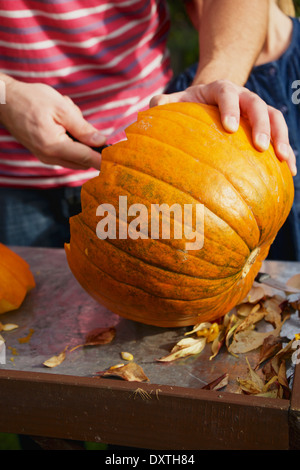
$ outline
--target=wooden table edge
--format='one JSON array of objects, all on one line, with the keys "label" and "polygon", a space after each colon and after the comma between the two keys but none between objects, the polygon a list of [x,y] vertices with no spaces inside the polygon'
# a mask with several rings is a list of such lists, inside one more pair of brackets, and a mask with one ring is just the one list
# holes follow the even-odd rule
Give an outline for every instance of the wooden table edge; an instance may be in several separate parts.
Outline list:
[{"label": "wooden table edge", "polygon": [[[183,450],[236,449],[249,450],[253,449],[286,450],[290,448],[290,438],[294,447],[297,443],[294,430],[291,434],[289,427],[294,421],[295,412],[289,400],[250,396],[220,391],[215,391],[93,377],[81,377],[48,373],[7,370],[0,370],[0,400],[1,404],[0,431],[62,439],[100,442],[139,448]],[[297,367],[296,384],[299,379],[299,367]],[[292,403],[298,403],[294,397]]]}]

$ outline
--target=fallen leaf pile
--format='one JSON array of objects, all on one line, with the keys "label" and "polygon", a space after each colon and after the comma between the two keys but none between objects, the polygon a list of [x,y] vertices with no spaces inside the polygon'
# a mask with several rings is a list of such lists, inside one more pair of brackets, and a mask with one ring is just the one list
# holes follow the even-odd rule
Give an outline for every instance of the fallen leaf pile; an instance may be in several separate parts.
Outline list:
[{"label": "fallen leaf pile", "polygon": [[290,398],[290,389],[286,374],[286,359],[290,360],[293,340],[288,343],[286,347],[281,349],[267,362],[265,363],[260,375],[256,370],[258,366],[254,369],[251,367],[247,358],[246,359],[248,366],[248,374],[246,378],[237,378],[241,392],[247,394],[272,398]]},{"label": "fallen leaf pile", "polygon": [[[243,302],[217,322],[203,322],[195,325],[192,330],[184,334],[189,337],[179,340],[169,353],[157,360],[161,362],[168,362],[198,354],[210,343],[211,353],[210,360],[214,359],[223,347],[235,357],[257,349],[260,351],[258,362],[252,370],[247,358],[248,370],[248,378],[238,378],[240,392],[254,395],[285,398],[289,396],[290,391],[286,374],[286,361],[291,359],[293,348],[293,342],[299,338],[298,334],[290,341],[286,338],[280,337],[282,327],[291,314],[298,310],[300,306],[300,295],[286,293],[270,295],[264,290],[263,286],[254,284],[252,288]],[[225,386],[229,378],[225,374],[203,388],[212,389],[218,389]],[[287,285],[300,288],[300,274],[291,278]],[[262,366],[260,374],[256,371]],[[287,346],[283,346],[287,341]]]},{"label": "fallen leaf pile", "polygon": [[[234,309],[221,319],[214,322],[203,322],[196,325],[189,331],[185,332],[184,337],[177,342],[168,354],[156,360],[158,362],[170,362],[183,358],[200,354],[206,347],[210,347],[211,353],[209,360],[213,360],[219,353],[223,349],[235,357],[241,357],[244,353],[247,365],[247,376],[236,378],[239,388],[238,393],[259,396],[281,398],[290,398],[289,384],[286,371],[287,365],[295,353],[296,346],[300,341],[300,332],[291,340],[280,336],[284,323],[289,319],[291,314],[297,311],[300,318],[300,294],[293,294],[286,292],[271,294],[260,284],[255,283],[245,299]],[[66,358],[68,354],[79,348],[109,344],[115,337],[116,331],[114,327],[94,329],[87,334],[83,342],[72,348],[66,346],[64,350],[44,361],[43,365],[48,368],[53,368],[61,364]],[[99,377],[114,377],[129,381],[145,382],[149,380],[141,366],[135,363],[133,355],[129,352],[123,351],[119,354],[126,363],[117,364],[95,374]],[[229,374],[225,373],[202,388],[208,390],[218,390],[227,386],[229,381]],[[286,285],[300,289],[300,273],[289,279]],[[257,363],[251,366],[246,354],[254,350],[259,350]],[[0,332],[9,332],[19,327],[12,323],[4,324],[0,322]],[[35,330],[30,329],[28,335],[18,339],[20,344],[28,343]],[[0,335],[1,344],[5,342],[4,338]],[[299,351],[295,359],[300,360]]]}]

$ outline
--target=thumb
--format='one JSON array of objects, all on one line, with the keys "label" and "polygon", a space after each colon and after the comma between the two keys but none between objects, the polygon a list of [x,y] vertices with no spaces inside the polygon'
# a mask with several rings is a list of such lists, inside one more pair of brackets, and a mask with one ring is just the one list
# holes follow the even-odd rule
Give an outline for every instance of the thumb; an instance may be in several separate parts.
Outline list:
[{"label": "thumb", "polygon": [[80,109],[69,97],[65,96],[65,99],[67,103],[66,111],[63,124],[66,130],[77,140],[87,145],[92,147],[96,147],[104,145],[106,141],[106,137],[90,123],[84,118]]}]

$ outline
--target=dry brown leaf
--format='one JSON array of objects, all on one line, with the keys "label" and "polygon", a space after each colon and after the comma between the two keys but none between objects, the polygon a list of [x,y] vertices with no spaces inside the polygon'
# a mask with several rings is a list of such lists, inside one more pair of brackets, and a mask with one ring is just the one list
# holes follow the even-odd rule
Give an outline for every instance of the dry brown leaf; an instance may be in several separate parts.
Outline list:
[{"label": "dry brown leaf", "polygon": [[[253,309],[253,304],[246,302],[248,303],[239,304],[241,305],[237,306],[237,315],[243,317],[247,317]],[[259,309],[259,304],[257,304],[258,306]]]},{"label": "dry brown leaf", "polygon": [[230,320],[232,315],[229,311],[223,318],[222,326],[223,328],[227,328],[230,323]]},{"label": "dry brown leaf", "polygon": [[275,295],[263,301],[263,305],[266,310],[265,321],[266,321],[272,324],[274,328],[278,327],[281,324],[282,320],[283,304],[285,300],[282,296]]},{"label": "dry brown leaf", "polygon": [[142,382],[149,381],[148,377],[145,374],[141,366],[133,362],[131,362],[127,364],[113,369],[108,369],[108,370],[98,374],[99,375],[103,377],[113,376],[118,377],[127,381],[133,381]]},{"label": "dry brown leaf", "polygon": [[279,376],[275,375],[269,379],[264,385],[262,389],[262,393],[272,390],[280,388],[278,386],[278,377]]},{"label": "dry brown leaf", "polygon": [[57,366],[61,364],[65,359],[66,355],[65,351],[64,351],[58,355],[55,355],[50,358],[44,362],[43,361],[43,365],[49,368],[52,368]]},{"label": "dry brown leaf", "polygon": [[4,324],[0,322],[0,331],[11,331],[19,327],[19,326],[15,324],[9,323]]},{"label": "dry brown leaf", "polygon": [[259,303],[255,305],[255,306],[249,313],[246,317],[237,327],[235,331],[235,334],[248,328],[251,327],[257,323],[264,318],[266,312],[265,309],[261,308]]},{"label": "dry brown leaf", "polygon": [[287,280],[286,285],[293,288],[300,289],[300,274],[296,274]]},{"label": "dry brown leaf", "polygon": [[255,395],[261,393],[262,393],[263,382],[261,383],[258,381],[259,377],[254,381],[249,378],[244,379],[240,378],[237,379],[241,390],[246,393]]},{"label": "dry brown leaf", "polygon": [[277,362],[279,361],[275,361],[275,368],[274,366],[272,358],[270,360],[266,362],[263,366],[262,371],[264,375],[266,380],[270,380],[274,375],[278,375],[279,365],[277,368]]},{"label": "dry brown leaf", "polygon": [[206,344],[206,337],[201,337],[197,339],[191,338],[185,338],[181,340],[172,348],[171,353],[157,360],[161,362],[169,362],[174,360],[192,355],[200,354],[204,348]]},{"label": "dry brown leaf", "polygon": [[292,339],[280,350],[278,351],[274,357],[280,361],[282,360],[286,360],[290,358],[292,354],[293,349],[292,344],[293,346],[294,339]]},{"label": "dry brown leaf", "polygon": [[278,382],[282,391],[282,397],[288,399],[290,398],[291,392],[288,381],[286,371],[286,361],[284,360],[282,360],[279,367],[278,376]]},{"label": "dry brown leaf", "polygon": [[234,315],[232,315],[229,323],[227,326],[225,342],[228,350],[230,342],[231,339],[234,335],[235,331],[242,322],[243,320]]},{"label": "dry brown leaf", "polygon": [[97,328],[90,331],[86,336],[84,346],[90,346],[108,344],[114,339],[116,332],[115,328],[113,327],[109,327],[107,328]]},{"label": "dry brown leaf", "polygon": [[248,373],[246,378],[244,379],[239,377],[237,380],[242,391],[248,394],[253,394],[255,395],[263,392],[264,382],[264,380],[260,377],[258,373],[253,370],[249,363],[248,359],[246,358],[247,363],[248,367]]},{"label": "dry brown leaf", "polygon": [[275,336],[271,334],[265,338],[262,345],[260,352],[258,363],[256,367],[256,368],[261,364],[275,355],[282,347],[282,338],[278,337],[275,337]]},{"label": "dry brown leaf", "polygon": [[263,301],[263,305],[266,309],[267,311],[271,311],[271,312],[275,311],[278,313],[282,313],[282,304],[285,302],[286,298],[280,295],[274,295],[271,297],[269,297]]},{"label": "dry brown leaf", "polygon": [[259,286],[253,285],[250,290],[246,297],[242,300],[241,304],[248,303],[255,304],[261,300],[266,296],[266,293],[262,286]]},{"label": "dry brown leaf", "polygon": [[239,384],[240,390],[247,394],[251,394],[255,395],[261,393],[261,389],[258,387],[256,383],[249,379],[243,379],[239,378],[237,379]]},{"label": "dry brown leaf", "polygon": [[228,373],[224,373],[223,375],[211,382],[203,387],[202,388],[202,389],[211,390],[218,390],[228,385],[228,381],[229,375]]},{"label": "dry brown leaf", "polygon": [[211,348],[212,354],[209,359],[212,360],[217,355],[224,344],[225,340],[225,331],[224,329],[220,331],[219,334],[212,343]]},{"label": "dry brown leaf", "polygon": [[283,323],[282,321],[279,326],[271,331],[265,332],[260,332],[256,330],[244,330],[234,335],[233,339],[229,347],[228,346],[228,351],[233,354],[237,354],[244,353],[254,350],[261,346],[266,338],[270,335],[277,337],[280,333]]},{"label": "dry brown leaf", "polygon": [[209,322],[202,322],[195,325],[194,325],[193,329],[185,333],[185,336],[193,334],[198,332],[206,328],[207,329],[209,329],[210,328],[212,324]]},{"label": "dry brown leaf", "polygon": [[227,348],[231,337],[234,333],[235,330],[242,321],[242,320],[238,318],[235,314],[229,314],[224,315],[223,322],[219,328],[219,333],[212,343],[211,348],[212,354],[209,359],[212,360],[219,352],[225,343]]},{"label": "dry brown leaf", "polygon": [[280,364],[279,370],[278,373],[278,382],[284,387],[288,389],[289,387],[289,386],[286,374],[286,361],[282,360]]}]

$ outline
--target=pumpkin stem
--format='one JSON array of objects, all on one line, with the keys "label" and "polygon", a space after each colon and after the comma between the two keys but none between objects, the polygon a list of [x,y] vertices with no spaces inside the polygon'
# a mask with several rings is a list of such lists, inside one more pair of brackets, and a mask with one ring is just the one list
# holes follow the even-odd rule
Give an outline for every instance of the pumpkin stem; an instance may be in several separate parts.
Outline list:
[{"label": "pumpkin stem", "polygon": [[244,279],[250,270],[252,265],[253,265],[260,251],[260,248],[258,247],[251,252],[242,270],[242,273],[241,278]]}]

